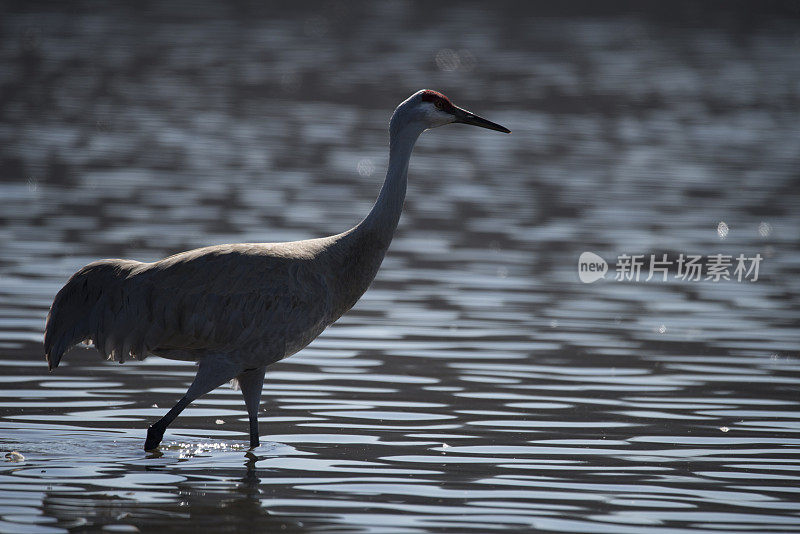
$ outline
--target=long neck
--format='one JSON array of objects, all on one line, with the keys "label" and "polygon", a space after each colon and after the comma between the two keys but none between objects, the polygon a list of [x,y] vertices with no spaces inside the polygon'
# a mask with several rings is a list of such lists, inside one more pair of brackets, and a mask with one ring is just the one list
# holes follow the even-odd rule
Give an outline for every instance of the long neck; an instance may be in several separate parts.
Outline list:
[{"label": "long neck", "polygon": [[399,220],[403,206],[407,185],[407,174],[410,157],[415,143],[422,131],[410,123],[400,127],[393,122],[390,128],[390,151],[389,164],[385,181],[375,204],[366,218],[352,230],[357,234],[366,233],[385,241],[388,246]]},{"label": "long neck", "polygon": [[332,308],[329,320],[332,322],[353,306],[370,285],[378,270],[391,241],[399,220],[403,205],[406,191],[408,164],[413,147],[422,130],[408,124],[403,127],[398,127],[393,119],[390,129],[390,160],[386,178],[378,198],[370,213],[357,226],[346,232],[330,238],[332,242],[328,250],[326,262],[332,274],[333,284]]}]

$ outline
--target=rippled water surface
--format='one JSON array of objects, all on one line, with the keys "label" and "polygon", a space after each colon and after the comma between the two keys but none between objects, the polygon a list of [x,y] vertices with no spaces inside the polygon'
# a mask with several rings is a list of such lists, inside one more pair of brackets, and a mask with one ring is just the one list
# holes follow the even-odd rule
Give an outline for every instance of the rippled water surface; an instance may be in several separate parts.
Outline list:
[{"label": "rippled water surface", "polygon": [[[701,13],[689,23],[615,14],[570,17],[453,6],[427,17],[417,4],[320,4],[315,12],[200,6],[169,12],[154,4],[143,11],[9,8],[0,21],[0,445],[0,532],[128,531],[433,532],[800,532],[800,116],[800,27],[792,17]],[[247,452],[247,419],[240,393],[225,386],[193,403],[168,430],[160,453],[141,452],[146,427],[178,400],[194,375],[194,366],[155,358],[123,365],[101,361],[94,350],[74,350],[51,375],[42,357],[41,334],[49,303],[72,272],[96,258],[124,256],[149,261],[183,250],[214,243],[303,239],[343,231],[367,213],[384,178],[388,117],[397,103],[422,86],[442,90],[458,103],[514,130],[511,136],[455,125],[423,134],[411,161],[409,193],[400,227],[376,281],[357,306],[304,351],[270,368],[265,384],[259,449]],[[615,262],[621,254],[720,254],[764,257],[756,281],[676,279],[615,280]],[[590,250],[612,263],[604,280],[585,285],[578,279],[578,256]]]}]

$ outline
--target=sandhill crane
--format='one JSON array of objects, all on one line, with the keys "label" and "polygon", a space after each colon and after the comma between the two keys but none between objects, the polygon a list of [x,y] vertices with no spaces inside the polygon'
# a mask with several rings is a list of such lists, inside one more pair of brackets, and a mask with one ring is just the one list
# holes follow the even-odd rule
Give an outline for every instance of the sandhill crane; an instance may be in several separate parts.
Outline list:
[{"label": "sandhill crane", "polygon": [[267,366],[301,350],[356,303],[375,277],[396,229],[405,197],[409,159],[416,140],[423,131],[450,123],[464,123],[508,133],[508,129],[454,106],[445,95],[431,90],[420,90],[399,105],[390,119],[390,156],[387,174],[378,198],[367,217],[351,229],[338,235],[294,242],[225,244],[188,251],[151,263],[119,259],[96,260],[75,273],[56,296],[46,321],[44,341],[45,356],[51,371],[57,367],[64,353],[79,342],[93,342],[98,350],[109,359],[142,358],[151,353],[165,358],[198,362],[198,372],[183,398],[162,418],[148,428],[144,449],[148,451],[158,447],[169,424],[194,400],[228,381],[236,381],[241,389],[249,416],[251,449],[259,445],[257,413]]}]

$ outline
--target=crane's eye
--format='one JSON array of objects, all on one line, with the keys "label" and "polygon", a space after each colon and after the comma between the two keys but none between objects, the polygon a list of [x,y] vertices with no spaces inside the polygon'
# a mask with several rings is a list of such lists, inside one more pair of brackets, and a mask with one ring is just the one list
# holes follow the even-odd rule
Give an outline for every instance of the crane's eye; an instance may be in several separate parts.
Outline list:
[{"label": "crane's eye", "polygon": [[444,109],[444,104],[442,100],[438,100],[438,99],[434,101],[434,104],[437,109],[442,110]]}]

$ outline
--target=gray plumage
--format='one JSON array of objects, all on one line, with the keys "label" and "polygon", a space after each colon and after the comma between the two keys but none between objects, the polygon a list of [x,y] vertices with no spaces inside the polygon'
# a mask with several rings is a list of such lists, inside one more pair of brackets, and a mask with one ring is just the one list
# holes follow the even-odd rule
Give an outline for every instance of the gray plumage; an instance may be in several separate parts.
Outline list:
[{"label": "gray plumage", "polygon": [[77,272],[57,295],[48,318],[45,339],[45,351],[51,368],[56,368],[65,349],[83,340],[92,339],[97,349],[109,359],[143,358],[150,354],[178,360],[199,360],[209,351],[225,352],[248,368],[272,363],[300,350],[352,306],[374,278],[387,246],[378,247],[369,239],[343,236],[290,243],[218,245],[185,252],[151,263],[112,259],[96,261]]},{"label": "gray plumage", "polygon": [[373,281],[390,243],[402,210],[410,155],[418,136],[426,129],[453,122],[461,122],[506,132],[506,129],[452,105],[444,95],[426,90],[415,93],[395,110],[390,123],[390,161],[386,179],[371,213],[353,229],[330,237],[283,243],[255,243],[218,245],[180,253],[153,263],[119,259],[99,260],[79,270],[57,294],[47,318],[44,341],[45,356],[51,370],[56,368],[65,352],[80,342],[93,342],[99,352],[111,359],[143,358],[150,354],[170,359],[196,361],[200,364],[196,379],[180,402],[163,418],[149,428],[145,450],[157,447],[168,424],[195,398],[230,380],[239,381],[250,416],[251,447],[258,446],[257,412],[266,366],[301,350],[355,304]]}]

